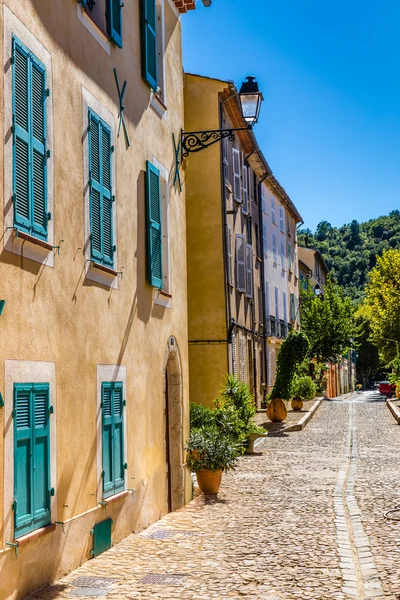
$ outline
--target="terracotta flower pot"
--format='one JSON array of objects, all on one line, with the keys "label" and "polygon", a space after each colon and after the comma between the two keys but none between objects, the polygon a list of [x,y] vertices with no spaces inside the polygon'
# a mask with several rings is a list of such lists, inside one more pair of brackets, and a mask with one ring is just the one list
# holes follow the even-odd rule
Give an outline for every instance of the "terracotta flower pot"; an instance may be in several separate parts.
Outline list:
[{"label": "terracotta flower pot", "polygon": [[221,484],[222,474],[222,468],[216,471],[212,471],[207,469],[201,469],[196,472],[197,481],[200,489],[204,494],[217,494],[219,490]]},{"label": "terracotta flower pot", "polygon": [[277,399],[272,399],[267,409],[267,416],[271,422],[280,422],[284,421],[287,417],[287,409],[284,400],[279,398]]},{"label": "terracotta flower pot", "polygon": [[299,399],[295,398],[293,398],[291,402],[291,406],[294,411],[302,410],[303,406],[303,401]]}]

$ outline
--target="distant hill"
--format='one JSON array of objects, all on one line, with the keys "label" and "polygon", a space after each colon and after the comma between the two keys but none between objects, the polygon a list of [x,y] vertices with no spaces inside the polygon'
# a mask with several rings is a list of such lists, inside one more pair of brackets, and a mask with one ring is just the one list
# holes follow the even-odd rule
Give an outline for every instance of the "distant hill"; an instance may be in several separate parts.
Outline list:
[{"label": "distant hill", "polygon": [[383,216],[360,224],[356,220],[339,228],[333,227],[326,221],[320,222],[314,233],[307,229],[299,230],[299,245],[311,247],[320,250],[332,274],[336,281],[355,302],[361,300],[365,294],[364,290],[369,271],[376,265],[376,256],[381,255],[384,249],[395,248],[400,248],[400,210],[394,210],[387,216]]}]

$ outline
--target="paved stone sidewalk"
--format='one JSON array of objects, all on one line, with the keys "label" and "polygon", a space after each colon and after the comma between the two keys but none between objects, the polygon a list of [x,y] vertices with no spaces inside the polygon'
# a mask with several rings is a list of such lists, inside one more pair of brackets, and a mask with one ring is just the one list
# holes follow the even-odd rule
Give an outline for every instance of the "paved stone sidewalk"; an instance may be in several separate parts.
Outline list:
[{"label": "paved stone sidewalk", "polygon": [[[89,561],[62,580],[30,596],[42,600],[73,598],[76,588],[70,584],[82,576],[113,578],[112,586],[102,587],[109,600],[150,599],[225,600],[243,598],[247,600],[346,600],[353,597],[356,588],[360,600],[369,597],[388,600],[399,600],[400,553],[396,552],[396,540],[399,536],[400,524],[385,521],[381,512],[400,501],[396,464],[400,445],[400,430],[383,402],[353,405],[352,425],[357,441],[357,459],[346,469],[349,435],[349,415],[351,399],[345,402],[325,402],[305,430],[266,438],[262,446],[263,456],[243,457],[236,472],[224,475],[222,489],[216,501],[198,497],[186,507],[165,517],[141,534],[134,534],[96,559]],[[338,519],[335,509],[338,500],[337,485],[343,471],[348,487],[358,503],[364,532],[368,538],[384,595],[379,596],[361,580],[347,592],[343,577],[343,558],[339,559],[337,531]],[[153,583],[148,574],[176,576],[163,585]]]}]

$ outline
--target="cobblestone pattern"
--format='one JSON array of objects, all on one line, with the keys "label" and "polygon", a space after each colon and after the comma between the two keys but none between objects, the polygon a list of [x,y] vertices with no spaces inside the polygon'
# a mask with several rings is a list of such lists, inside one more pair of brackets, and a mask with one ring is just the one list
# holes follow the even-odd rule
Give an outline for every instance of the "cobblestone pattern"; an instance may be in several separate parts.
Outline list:
[{"label": "cobblestone pattern", "polygon": [[[149,599],[226,600],[244,598],[248,600],[343,600],[355,597],[343,591],[343,581],[338,550],[334,505],[334,495],[340,471],[345,460],[349,413],[349,403],[325,402],[304,431],[268,437],[262,442],[263,456],[242,458],[235,473],[225,474],[218,499],[197,498],[185,508],[167,516],[144,532],[133,535],[55,584],[32,594],[31,598],[46,600],[71,598],[72,582],[79,576],[111,577],[116,581],[107,591],[108,600]],[[356,410],[358,445],[357,470],[350,474],[350,492],[354,481],[354,495],[361,514],[361,520],[383,587],[385,600],[399,600],[400,554],[395,550],[400,524],[384,521],[382,512],[400,501],[397,492],[398,470],[396,466],[400,441],[400,431],[384,404],[358,405]],[[176,585],[146,584],[139,582],[149,575],[183,575],[175,580]],[[173,535],[154,540],[150,535],[159,530],[173,530]]]}]

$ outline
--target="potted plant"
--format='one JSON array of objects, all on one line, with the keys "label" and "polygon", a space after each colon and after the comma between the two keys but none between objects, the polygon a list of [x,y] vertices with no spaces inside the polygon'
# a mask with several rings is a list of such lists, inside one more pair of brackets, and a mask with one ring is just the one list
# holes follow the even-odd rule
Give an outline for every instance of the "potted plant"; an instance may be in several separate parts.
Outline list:
[{"label": "potted plant", "polygon": [[299,364],[304,360],[309,348],[309,343],[308,339],[303,333],[291,332],[282,344],[279,350],[277,358],[277,367],[275,381],[274,385],[269,397],[270,401],[267,411],[267,415],[270,420],[274,422],[281,422],[285,420],[287,416],[287,410],[285,401],[288,401],[291,397],[292,386],[294,377]]},{"label": "potted plant", "polygon": [[204,426],[191,431],[190,438],[185,448],[187,452],[187,458],[186,462],[191,471],[195,472],[198,484],[201,491],[205,494],[217,494],[221,483],[222,472],[233,469],[238,457],[238,450],[237,445],[231,437],[222,435],[216,426]]},{"label": "potted plant", "polygon": [[293,410],[302,410],[304,401],[311,400],[315,397],[316,391],[316,386],[311,377],[309,376],[303,376],[295,379],[293,386],[293,397],[291,402],[291,406]]}]

